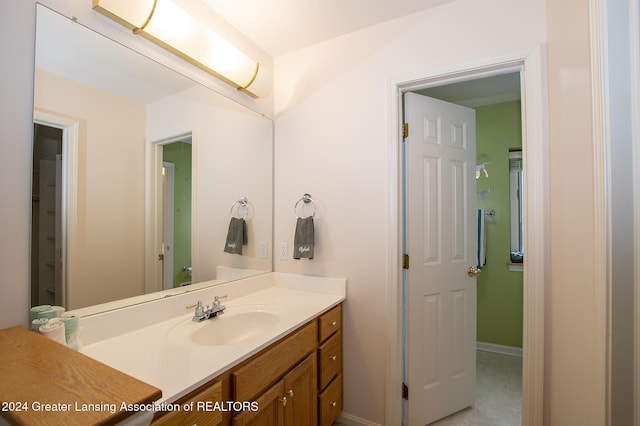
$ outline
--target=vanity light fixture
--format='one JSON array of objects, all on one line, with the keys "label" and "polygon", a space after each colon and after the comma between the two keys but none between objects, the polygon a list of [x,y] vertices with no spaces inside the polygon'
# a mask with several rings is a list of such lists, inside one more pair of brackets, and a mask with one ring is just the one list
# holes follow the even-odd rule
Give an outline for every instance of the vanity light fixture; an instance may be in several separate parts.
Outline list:
[{"label": "vanity light fixture", "polygon": [[230,43],[170,0],[93,0],[93,9],[162,47],[238,89],[254,97],[262,97],[267,95],[271,89],[271,77],[269,72]]}]

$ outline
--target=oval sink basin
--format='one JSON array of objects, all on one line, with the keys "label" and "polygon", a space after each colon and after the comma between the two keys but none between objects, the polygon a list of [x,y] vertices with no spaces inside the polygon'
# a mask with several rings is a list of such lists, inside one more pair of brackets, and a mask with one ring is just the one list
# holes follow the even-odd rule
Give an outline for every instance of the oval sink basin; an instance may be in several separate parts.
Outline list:
[{"label": "oval sink basin", "polygon": [[195,322],[190,319],[182,321],[170,329],[167,336],[169,342],[182,345],[192,344],[210,346],[231,345],[241,343],[258,337],[274,328],[279,322],[281,317],[278,310],[269,305],[245,305],[241,306],[229,307],[218,317],[200,322]]}]

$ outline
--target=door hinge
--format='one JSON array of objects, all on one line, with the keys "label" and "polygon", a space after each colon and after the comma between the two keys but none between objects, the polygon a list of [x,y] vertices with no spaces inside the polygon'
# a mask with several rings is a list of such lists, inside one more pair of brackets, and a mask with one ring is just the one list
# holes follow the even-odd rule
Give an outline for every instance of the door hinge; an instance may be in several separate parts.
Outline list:
[{"label": "door hinge", "polygon": [[407,138],[409,135],[409,127],[408,123],[403,123],[403,138]]},{"label": "door hinge", "polygon": [[403,253],[403,269],[409,269],[409,255],[405,253],[404,255]]},{"label": "door hinge", "polygon": [[408,387],[405,383],[402,383],[402,399],[408,400],[408,391],[409,393]]}]

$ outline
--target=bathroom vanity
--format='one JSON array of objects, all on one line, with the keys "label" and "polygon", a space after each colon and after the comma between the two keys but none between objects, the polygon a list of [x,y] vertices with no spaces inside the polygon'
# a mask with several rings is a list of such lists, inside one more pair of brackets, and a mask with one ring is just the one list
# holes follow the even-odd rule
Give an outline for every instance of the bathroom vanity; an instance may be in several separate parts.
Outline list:
[{"label": "bathroom vanity", "polygon": [[[33,377],[42,366],[71,364],[82,368],[63,367],[51,381],[51,386],[38,397],[42,401],[59,401],[60,389],[75,383],[70,402],[88,399],[107,407],[114,403],[119,409],[105,418],[82,417],[82,413],[71,413],[69,418],[81,424],[116,424],[129,415],[139,424],[275,425],[331,425],[342,411],[342,314],[347,280],[267,272],[261,275],[81,318],[83,348],[80,354],[25,329],[26,336],[14,337],[14,348],[8,347],[14,358],[42,360],[22,365]],[[208,306],[217,296],[225,304],[224,314],[199,322],[192,320],[198,299]],[[19,377],[1,387],[2,402],[30,393],[33,380],[20,381]],[[122,402],[147,404],[142,411],[121,411]],[[39,346],[25,345],[33,339],[55,349],[42,356]]]},{"label": "bathroom vanity", "polygon": [[157,413],[153,425],[187,424],[232,425],[236,426],[255,424],[286,425],[332,425],[342,409],[342,342],[341,338],[342,308],[340,304],[308,322],[238,365],[230,369],[177,401],[181,407],[195,407],[193,411],[177,410],[166,413]]}]

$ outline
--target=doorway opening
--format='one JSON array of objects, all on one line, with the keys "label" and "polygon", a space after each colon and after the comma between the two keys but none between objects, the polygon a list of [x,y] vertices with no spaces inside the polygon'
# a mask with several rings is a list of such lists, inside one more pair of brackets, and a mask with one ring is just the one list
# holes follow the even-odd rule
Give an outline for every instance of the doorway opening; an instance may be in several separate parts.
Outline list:
[{"label": "doorway opening", "polygon": [[62,244],[62,182],[63,128],[58,127],[34,121],[33,139],[32,187],[31,270],[31,306],[48,304],[53,305],[63,305]]},{"label": "doorway opening", "polygon": [[[516,185],[511,195],[510,171],[511,157],[522,150],[521,88],[520,73],[516,71],[410,91],[420,96],[421,102],[404,103],[405,123],[411,122],[408,132],[413,138],[405,139],[405,182],[413,182],[413,189],[405,188],[404,213],[413,212],[413,220],[404,219],[406,229],[403,244],[411,257],[422,256],[421,242],[428,246],[424,267],[411,261],[411,269],[404,274],[405,326],[407,339],[429,339],[429,343],[404,342],[403,354],[413,357],[411,362],[405,361],[405,380],[411,393],[420,398],[422,393],[432,401],[441,401],[431,407],[427,401],[411,411],[405,409],[405,424],[412,424],[411,419],[420,419],[418,423],[441,424],[440,419],[451,425],[491,422],[497,418],[514,425],[521,422],[522,307],[523,276],[521,264],[522,248],[517,259],[512,259],[512,209],[516,219],[523,219],[511,205],[522,199]],[[471,230],[468,260],[461,266],[477,265],[478,275],[474,279],[455,271],[457,260],[447,267],[448,219],[447,194],[437,195],[441,190],[447,191],[449,155],[463,156],[462,149],[471,151],[471,160],[466,165],[470,185],[468,210],[463,216],[468,218],[467,225]],[[443,355],[456,340],[458,325],[468,314],[473,316],[465,326],[473,327],[473,331],[459,337],[467,352],[469,381],[463,378],[462,360],[455,367],[456,354]],[[449,325],[448,300],[453,297],[452,314],[463,297],[475,305]],[[469,113],[476,119],[463,129],[466,133],[464,147],[455,143],[455,129]],[[414,129],[417,110],[409,110],[424,104],[428,109],[419,113],[425,123],[437,123],[438,129]],[[415,332],[421,319],[429,319],[429,324],[421,324],[426,334],[420,338]],[[422,179],[433,188],[416,192],[416,187]],[[422,219],[417,218],[416,203],[425,205]],[[425,304],[409,303],[424,292]],[[476,398],[463,398],[462,394],[475,390]],[[476,228],[481,224],[483,239],[477,238]],[[422,157],[424,150],[426,159],[417,161],[407,155]],[[446,224],[444,229],[426,229],[429,223],[440,228]],[[453,148],[450,154],[443,151],[450,142]],[[439,154],[445,155],[437,164],[432,162]],[[449,268],[454,268],[451,276],[442,274]],[[425,160],[428,172],[419,170]],[[425,377],[424,388],[415,383],[424,383],[417,377]],[[516,231],[523,227],[521,222],[514,227]],[[411,312],[410,306],[424,313]],[[452,135],[448,135],[450,118]],[[482,260],[478,259],[476,253],[482,253]],[[453,167],[460,160],[451,160]],[[521,232],[514,235],[521,241]],[[426,277],[418,268],[425,268]],[[457,389],[452,394],[448,387]],[[464,290],[472,280],[471,288]],[[431,349],[420,351],[423,346]]]},{"label": "doorway opening", "polygon": [[546,89],[544,85],[544,63],[540,47],[536,47],[530,51],[471,64],[462,64],[443,69],[396,78],[391,83],[390,111],[391,139],[395,148],[390,162],[391,178],[391,239],[389,247],[390,270],[389,317],[391,321],[389,334],[394,344],[390,345],[388,377],[387,423],[396,423],[402,418],[403,408],[402,396],[403,388],[402,376],[403,302],[402,233],[404,229],[401,178],[403,173],[402,150],[402,95],[407,92],[483,78],[499,74],[519,73],[521,77],[523,142],[523,168],[528,171],[524,183],[526,198],[524,207],[525,229],[524,237],[527,266],[524,270],[523,311],[522,425],[543,424],[544,342],[544,294],[546,275],[549,266],[548,251],[548,196],[547,159],[548,147],[546,97]]},{"label": "doorway opening", "polygon": [[69,291],[68,286],[73,277],[70,271],[74,268],[69,253],[73,252],[76,235],[77,197],[77,174],[78,122],[70,118],[34,109],[33,131],[32,187],[31,194],[32,203],[31,228],[31,267],[30,271],[31,305],[51,304],[68,308]]},{"label": "doorway opening", "polygon": [[148,272],[146,282],[147,292],[151,289],[162,290],[191,285],[193,277],[193,208],[193,163],[192,134],[188,133],[151,143],[150,187],[149,192],[151,213],[148,221],[149,231],[147,264]]}]

